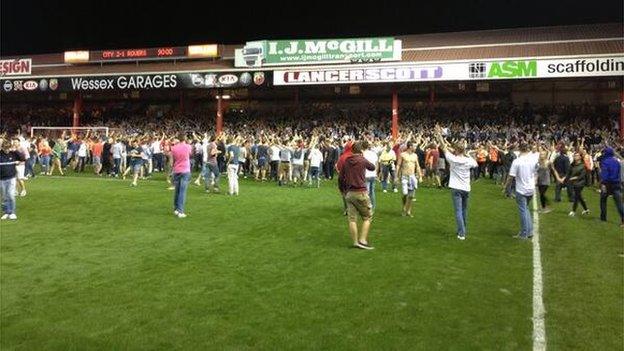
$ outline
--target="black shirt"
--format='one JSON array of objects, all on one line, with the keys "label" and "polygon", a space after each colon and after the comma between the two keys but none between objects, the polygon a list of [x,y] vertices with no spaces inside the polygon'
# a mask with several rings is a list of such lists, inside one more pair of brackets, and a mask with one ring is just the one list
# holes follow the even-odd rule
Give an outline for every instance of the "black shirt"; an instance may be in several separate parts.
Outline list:
[{"label": "black shirt", "polygon": [[566,155],[560,154],[561,155],[557,156],[553,163],[553,165],[555,169],[560,176],[567,174],[570,168],[570,163],[569,159]]},{"label": "black shirt", "polygon": [[8,151],[0,150],[0,180],[6,180],[11,179],[16,177],[16,167],[17,161],[25,162],[25,157],[20,153],[16,151]]}]

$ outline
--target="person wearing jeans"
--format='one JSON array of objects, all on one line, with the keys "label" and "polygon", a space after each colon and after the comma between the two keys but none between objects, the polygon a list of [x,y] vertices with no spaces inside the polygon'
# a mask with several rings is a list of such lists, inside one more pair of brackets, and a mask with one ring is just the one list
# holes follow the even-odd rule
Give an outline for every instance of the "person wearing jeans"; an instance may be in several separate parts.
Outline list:
[{"label": "person wearing jeans", "polygon": [[396,184],[394,182],[395,177],[396,177],[394,168],[396,160],[396,155],[394,151],[388,143],[384,143],[384,149],[383,149],[379,158],[379,162],[381,165],[381,178],[383,193],[387,192],[388,180],[390,180],[393,192],[397,192]]},{"label": "person wearing jeans", "polygon": [[363,154],[364,158],[375,166],[375,170],[370,171],[366,170],[365,174],[366,186],[367,190],[372,206],[372,210],[374,211],[376,207],[375,186],[378,167],[378,155],[374,151],[370,149],[370,145],[367,141],[363,141],[362,146],[364,151]]},{"label": "person wearing jeans", "polygon": [[463,146],[457,145],[452,149],[449,148],[441,133],[441,129],[437,128],[436,133],[436,137],[441,150],[444,154],[445,159],[449,164],[449,186],[451,192],[457,228],[457,236],[459,240],[465,240],[467,231],[467,221],[469,194],[471,190],[470,182],[471,170],[478,167],[477,161],[465,154],[465,150]]},{"label": "person wearing jeans", "polygon": [[187,143],[183,135],[174,140],[175,145],[171,149],[171,153],[173,160],[173,181],[175,190],[174,193],[174,214],[179,218],[183,218],[187,217],[185,210],[186,193],[191,177],[191,167],[190,160],[192,153],[192,146]]},{"label": "person wearing jeans", "polygon": [[18,152],[16,147],[13,147],[9,140],[0,140],[1,145],[0,154],[0,194],[2,198],[2,220],[8,219],[13,220],[17,219],[15,212],[16,208],[15,193],[16,191],[17,175],[16,164],[26,161],[24,155],[20,152]]},{"label": "person wearing jeans", "polygon": [[41,167],[42,165],[42,173],[45,175],[49,175],[50,162],[52,150],[49,146],[48,142],[44,139],[40,144],[39,148]]},{"label": "person wearing jeans", "polygon": [[451,188],[451,192],[454,208],[456,222],[457,228],[457,235],[460,240],[465,240],[467,229],[467,216],[468,208],[469,192],[467,191],[455,189]]},{"label": "person wearing jeans", "polygon": [[184,173],[173,173],[173,181],[175,189],[174,194],[174,211],[178,211],[178,217],[183,218],[185,217],[185,208],[186,196],[188,185],[191,179],[191,172],[186,172]]},{"label": "person wearing jeans", "polygon": [[536,182],[536,175],[538,168],[539,153],[529,153],[529,147],[526,143],[522,143],[519,147],[520,155],[512,163],[507,181],[507,186],[514,180],[516,187],[516,200],[518,207],[521,225],[520,233],[514,237],[522,239],[530,239],[533,235],[533,227],[532,218],[529,207],[529,204],[532,199],[535,192]]},{"label": "person wearing jeans", "polygon": [[604,151],[600,163],[601,195],[600,197],[601,221],[607,221],[607,200],[609,196],[612,196],[614,200],[621,219],[621,227],[624,227],[624,207],[622,203],[622,195],[620,182],[621,180],[621,168],[620,163],[614,156],[614,150],[608,146]]},{"label": "person wearing jeans", "polygon": [[0,184],[2,200],[2,219],[9,219],[10,216],[15,216],[16,202],[16,177],[12,177],[14,178],[0,180]]},{"label": "person wearing jeans", "polygon": [[518,238],[525,239],[533,237],[533,224],[532,217],[530,211],[529,205],[532,200],[533,195],[526,195],[516,191],[516,195],[515,199],[518,206],[520,218],[521,226],[521,231]]}]

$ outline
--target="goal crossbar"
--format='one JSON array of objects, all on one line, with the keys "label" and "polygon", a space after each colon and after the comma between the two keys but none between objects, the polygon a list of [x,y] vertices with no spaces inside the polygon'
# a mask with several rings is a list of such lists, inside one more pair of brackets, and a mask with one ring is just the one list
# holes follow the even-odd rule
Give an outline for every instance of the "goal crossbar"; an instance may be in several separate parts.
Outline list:
[{"label": "goal crossbar", "polygon": [[33,139],[35,130],[69,130],[73,133],[76,131],[90,131],[88,130],[95,131],[102,130],[104,131],[106,136],[108,137],[109,133],[109,127],[54,127],[42,127],[44,126],[38,127],[35,126],[30,128],[30,135]]}]

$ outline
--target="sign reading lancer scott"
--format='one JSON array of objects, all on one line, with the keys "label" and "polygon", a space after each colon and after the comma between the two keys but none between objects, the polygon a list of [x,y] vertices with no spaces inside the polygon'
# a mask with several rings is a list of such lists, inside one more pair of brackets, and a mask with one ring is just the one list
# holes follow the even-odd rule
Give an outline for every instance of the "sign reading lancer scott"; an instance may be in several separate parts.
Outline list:
[{"label": "sign reading lancer scott", "polygon": [[248,42],[243,49],[236,49],[235,54],[235,67],[250,67],[271,66],[295,64],[342,63],[377,62],[384,61],[401,61],[401,41],[390,37],[382,37],[379,38],[339,39],[317,40],[292,40],[260,41]]},{"label": "sign reading lancer scott", "polygon": [[416,81],[441,80],[444,74],[442,66],[423,66],[407,65],[405,66],[379,67],[364,68],[362,69],[356,68],[334,69],[306,70],[286,70],[282,71],[276,70],[274,73],[274,85],[296,85],[319,84],[338,84],[361,83],[402,82]]}]

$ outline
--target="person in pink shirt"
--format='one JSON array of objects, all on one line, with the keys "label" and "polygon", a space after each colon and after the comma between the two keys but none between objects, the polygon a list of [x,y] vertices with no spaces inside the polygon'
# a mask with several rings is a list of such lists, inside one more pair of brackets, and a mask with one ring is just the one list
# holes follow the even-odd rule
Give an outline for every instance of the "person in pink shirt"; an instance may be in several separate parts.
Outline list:
[{"label": "person in pink shirt", "polygon": [[192,154],[192,147],[186,141],[183,135],[176,140],[174,140],[175,145],[171,149],[171,154],[173,162],[172,172],[173,174],[173,183],[175,187],[174,196],[174,214],[179,218],[185,218],[186,216],[184,209],[188,185],[191,179],[191,175],[190,158]]}]

